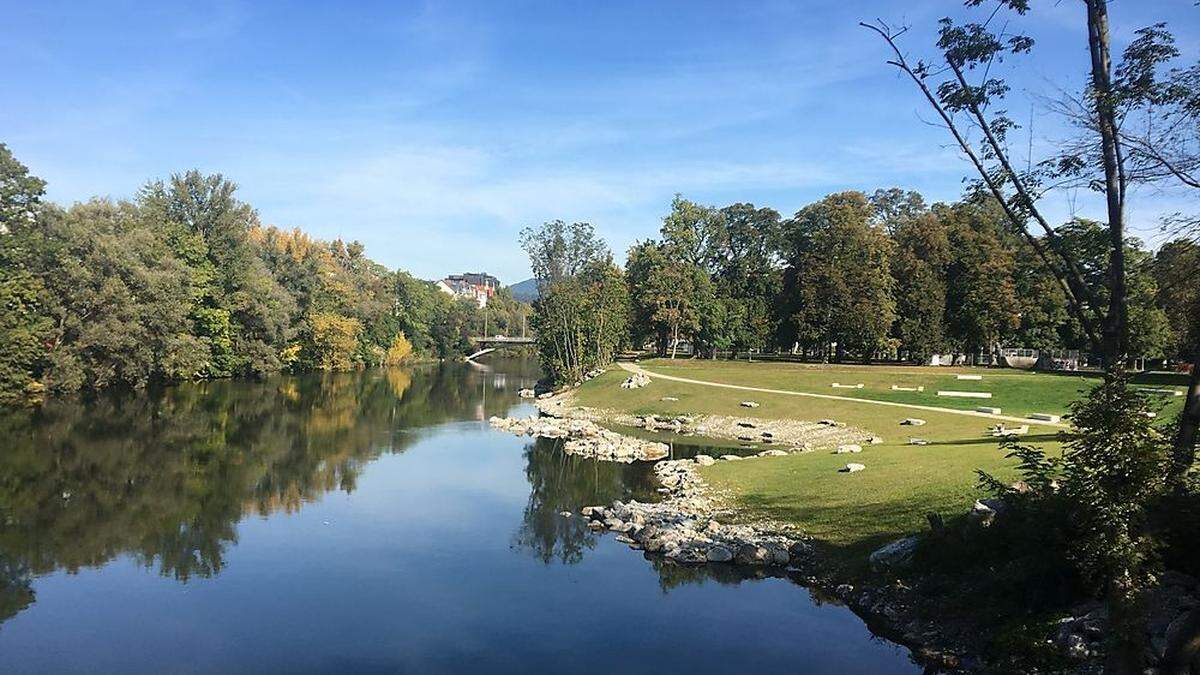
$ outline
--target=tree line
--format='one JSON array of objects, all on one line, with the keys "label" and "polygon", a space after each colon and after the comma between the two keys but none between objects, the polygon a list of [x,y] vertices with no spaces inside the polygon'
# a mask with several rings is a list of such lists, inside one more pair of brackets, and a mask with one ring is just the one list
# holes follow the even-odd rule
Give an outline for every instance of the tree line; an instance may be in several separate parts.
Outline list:
[{"label": "tree line", "polygon": [[[1002,347],[1089,350],[1088,336],[1068,308],[1067,296],[1027,243],[1009,230],[1002,208],[990,195],[973,191],[956,203],[928,205],[919,193],[893,188],[866,194],[854,191],[831,194],[784,219],[776,210],[740,203],[718,209],[676,196],[656,238],[638,242],[629,249],[623,273],[624,288],[617,288],[618,271],[610,253],[588,224],[551,223],[525,233],[543,293],[537,321],[542,340],[562,342],[561,327],[570,326],[577,340],[593,340],[592,355],[565,369],[550,363],[546,370],[578,377],[620,349],[649,347],[662,356],[675,356],[683,343],[702,357],[745,350],[784,351],[832,361],[882,358],[924,363],[934,354],[986,355]],[[1192,313],[1200,300],[1200,286],[1180,282],[1200,275],[1200,246],[1188,238],[1173,239],[1151,253],[1139,239],[1125,239],[1130,353],[1147,358],[1186,359],[1197,333]],[[1108,235],[1102,224],[1078,217],[1055,228],[1055,245],[1080,261],[1084,280],[1104,298]],[[567,312],[578,313],[578,321],[565,318]]]},{"label": "tree line", "polygon": [[392,271],[366,257],[362,243],[317,240],[298,230],[264,226],[251,206],[236,199],[236,185],[221,176],[192,171],[148,183],[130,200],[99,198],[65,207],[43,201],[45,184],[0,145],[0,403],[9,405],[41,399],[44,395],[110,386],[262,374],[280,370],[338,370],[403,362],[411,358],[454,358],[468,352],[470,336],[483,330],[485,319],[491,332],[519,331],[526,308],[504,290],[488,304],[488,317],[471,301],[455,298],[403,271]]}]

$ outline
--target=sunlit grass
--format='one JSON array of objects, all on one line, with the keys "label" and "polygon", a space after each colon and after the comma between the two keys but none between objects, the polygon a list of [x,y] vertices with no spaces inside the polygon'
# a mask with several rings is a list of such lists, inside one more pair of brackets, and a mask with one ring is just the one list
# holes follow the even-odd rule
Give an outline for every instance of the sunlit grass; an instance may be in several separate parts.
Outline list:
[{"label": "sunlit grass", "polygon": [[[1013,465],[996,439],[987,434],[989,419],[931,411],[919,411],[861,403],[736,390],[658,379],[642,389],[625,390],[618,385],[629,374],[617,368],[583,385],[578,394],[581,405],[634,413],[748,415],[761,418],[813,420],[831,418],[879,435],[885,441],[853,456],[834,455],[824,451],[739,462],[722,462],[703,470],[703,475],[715,488],[727,492],[743,518],[765,517],[796,525],[836,557],[857,564],[871,549],[905,534],[926,528],[926,514],[956,515],[970,508],[978,493],[976,471],[981,469],[1005,479],[1014,478]],[[794,364],[655,360],[641,363],[648,370],[685,378],[768,388],[971,409],[979,405],[1000,406],[1005,414],[1021,415],[1033,412],[1065,413],[1071,401],[1095,382],[1095,378],[1001,370],[886,367],[815,367]],[[1035,425],[1022,440],[1059,450],[1056,428]],[[955,400],[935,396],[937,388],[994,392],[991,400]],[[926,386],[924,396],[889,390],[891,384]],[[837,472],[848,460],[863,463],[868,469],[852,475]],[[862,390],[830,388],[833,381],[865,384]],[[982,381],[955,380],[958,372],[983,373]],[[927,420],[923,427],[900,426],[906,416]],[[738,404],[750,398],[761,405],[751,411]],[[908,445],[910,436],[929,440],[926,446]]]}]

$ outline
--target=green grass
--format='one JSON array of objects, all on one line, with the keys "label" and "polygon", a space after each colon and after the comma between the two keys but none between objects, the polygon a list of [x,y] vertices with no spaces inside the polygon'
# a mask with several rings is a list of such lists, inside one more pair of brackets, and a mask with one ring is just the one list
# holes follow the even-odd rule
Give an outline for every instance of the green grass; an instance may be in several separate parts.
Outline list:
[{"label": "green grass", "polygon": [[[836,456],[823,451],[742,462],[725,462],[703,469],[703,475],[715,488],[728,491],[746,518],[765,516],[800,527],[837,559],[859,565],[871,549],[905,534],[923,529],[930,511],[952,516],[964,512],[980,494],[975,488],[977,468],[1007,479],[1014,478],[1013,466],[995,439],[985,434],[990,420],[958,414],[904,409],[852,402],[743,391],[658,379],[642,389],[624,390],[617,385],[629,374],[617,368],[583,385],[577,394],[581,405],[634,413],[750,415],[761,418],[814,420],[828,417],[882,436],[882,445],[867,446],[862,454]],[[1035,412],[1063,413],[1091,378],[1010,371],[873,366],[807,366],[799,364],[655,360],[641,363],[649,371],[705,381],[969,409],[981,404],[1003,407],[1005,415]],[[992,401],[964,401],[930,396],[930,388],[993,391]],[[1024,440],[1058,452],[1055,428],[1033,426]],[[926,385],[925,397],[890,391],[890,384]],[[852,475],[837,472],[848,460],[863,463],[868,469]],[[832,381],[866,384],[863,390],[831,389]],[[956,372],[982,373],[984,381],[957,381]],[[928,423],[919,427],[899,426],[904,417],[919,417]],[[907,445],[910,435],[929,439],[929,446]],[[739,402],[750,398],[761,404],[756,410],[741,409]],[[665,395],[679,401],[660,401]]]},{"label": "green grass", "polygon": [[[674,376],[749,386],[968,410],[981,406],[1000,407],[1005,415],[1024,416],[1033,413],[1065,414],[1069,403],[1097,382],[1098,376],[1073,373],[1041,373],[1008,369],[796,364],[792,363],[658,359],[642,363],[646,368]],[[1184,392],[1185,379],[1183,375],[1144,374],[1134,380],[1158,388],[1172,388]],[[956,398],[937,396],[939,390],[986,392],[993,394],[991,399]],[[1167,414],[1178,411],[1182,404],[1182,397],[1162,397]],[[891,391],[892,384],[906,387],[925,386],[924,392]],[[834,382],[845,384],[865,384],[863,389],[832,388]],[[956,379],[959,374],[980,375],[983,379],[979,381]]]}]

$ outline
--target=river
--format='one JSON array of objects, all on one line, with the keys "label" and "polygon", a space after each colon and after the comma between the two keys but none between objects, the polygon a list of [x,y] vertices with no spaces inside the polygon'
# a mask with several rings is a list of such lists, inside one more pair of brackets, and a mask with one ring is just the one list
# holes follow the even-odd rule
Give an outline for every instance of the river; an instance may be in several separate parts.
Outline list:
[{"label": "river", "polygon": [[486,368],[458,365],[189,384],[139,392],[115,392],[0,416],[0,673],[635,673],[692,672],[919,673],[904,649],[875,637],[853,613],[782,577],[758,578],[728,566],[676,567],[648,558],[560,513],[619,499],[655,499],[655,487],[645,465],[619,465],[566,456],[551,442],[519,438],[488,428],[488,416],[533,413],[515,393],[537,379],[530,361],[495,360]]}]

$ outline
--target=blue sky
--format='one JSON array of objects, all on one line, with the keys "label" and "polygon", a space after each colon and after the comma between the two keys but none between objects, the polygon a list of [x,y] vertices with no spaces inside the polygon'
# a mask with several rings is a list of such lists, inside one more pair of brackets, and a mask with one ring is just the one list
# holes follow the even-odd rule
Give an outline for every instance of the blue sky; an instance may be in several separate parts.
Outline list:
[{"label": "blue sky", "polygon": [[[913,55],[929,54],[938,17],[978,14],[951,0],[899,2],[309,2],[0,2],[0,139],[49,184],[49,197],[64,204],[96,195],[130,197],[144,181],[193,167],[231,177],[265,223],[300,227],[318,236],[362,240],[372,258],[430,279],[463,270],[488,270],[509,284],[529,275],[515,237],[523,226],[555,218],[592,221],[621,260],[632,241],[654,235],[674,193],[717,206],[747,200],[788,214],[832,191],[898,186],[921,191],[931,201],[956,199],[968,169],[930,117],[912,86],[885,64],[885,45],[855,24],[878,17],[913,26],[904,43]],[[1032,127],[1034,154],[1049,147],[1062,127],[1036,100],[1079,85],[1087,68],[1082,5],[1072,0],[1035,0],[1036,11],[1019,23],[1039,40],[1034,56],[1005,64],[1015,90],[1009,109]],[[1118,51],[1137,27],[1169,21],[1184,52],[1195,60],[1200,32],[1200,10],[1189,0],[1114,0],[1110,8]],[[1193,206],[1177,193],[1145,192],[1135,195],[1130,219],[1153,242],[1158,216]],[[1061,193],[1044,204],[1055,219],[1103,214],[1100,203],[1086,193]]]}]

